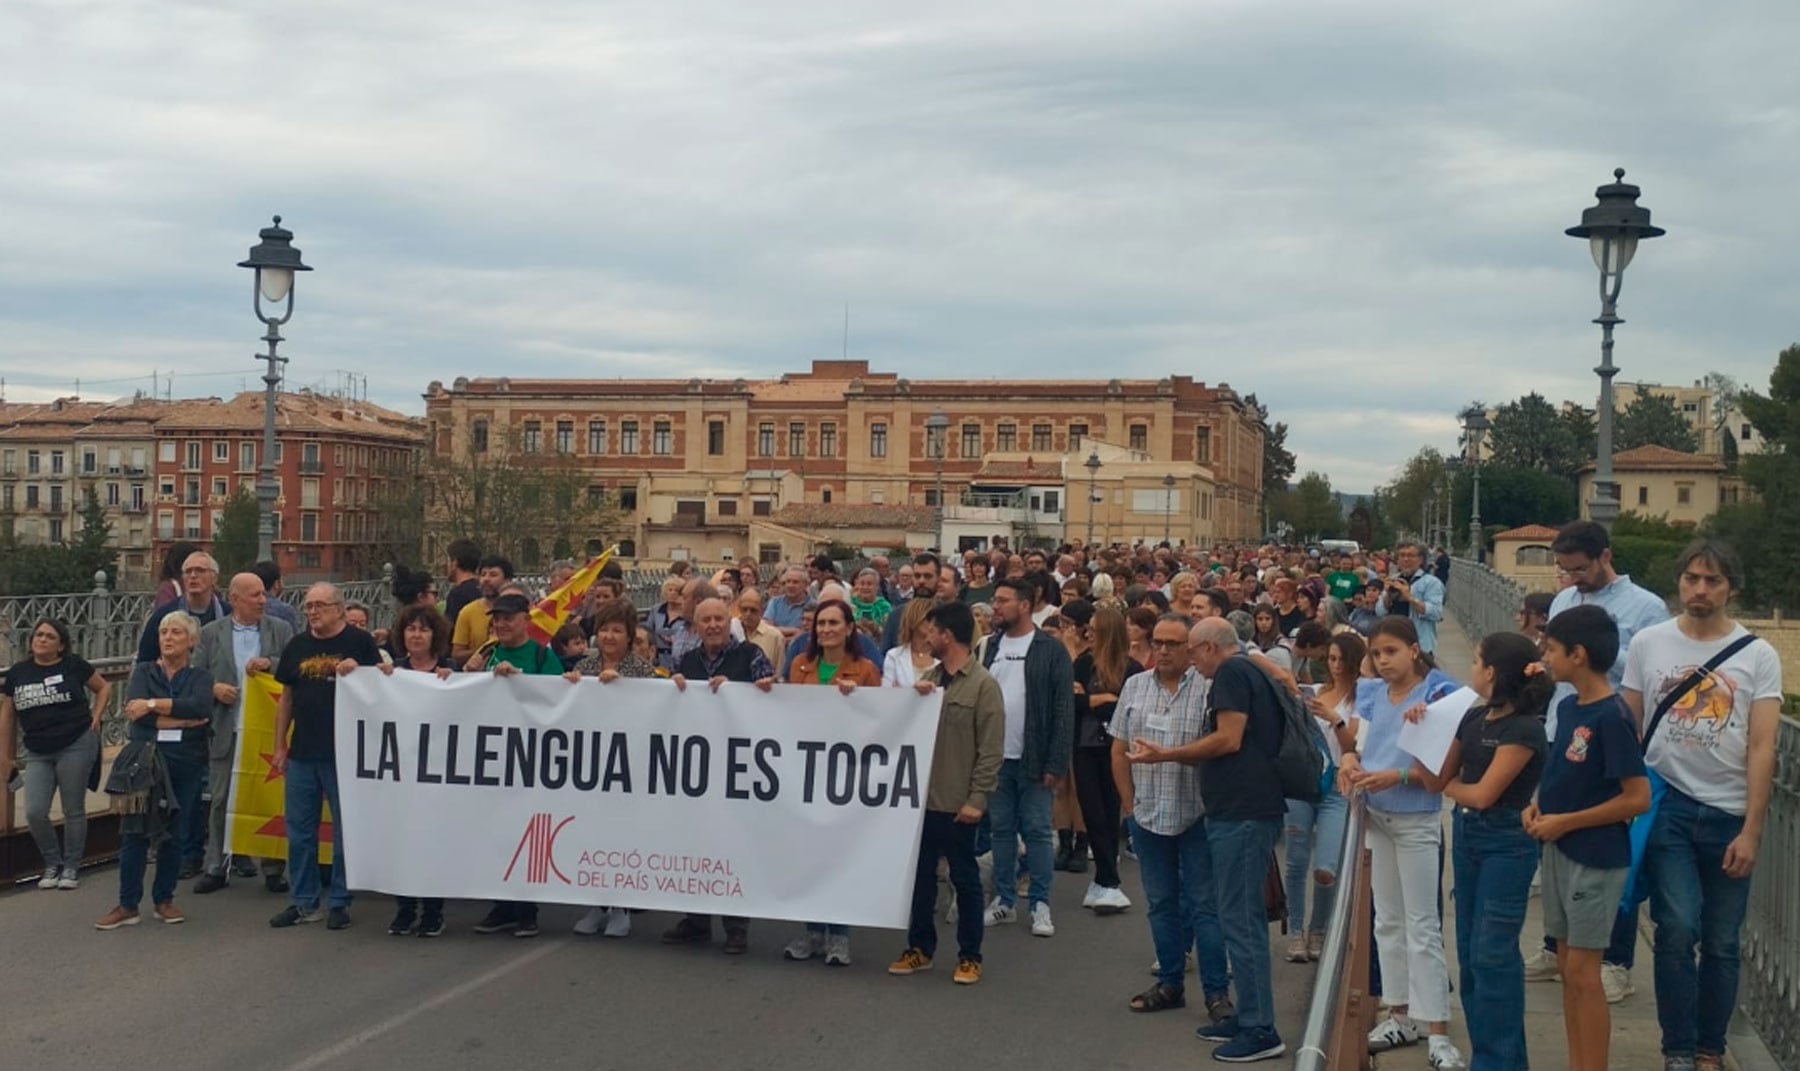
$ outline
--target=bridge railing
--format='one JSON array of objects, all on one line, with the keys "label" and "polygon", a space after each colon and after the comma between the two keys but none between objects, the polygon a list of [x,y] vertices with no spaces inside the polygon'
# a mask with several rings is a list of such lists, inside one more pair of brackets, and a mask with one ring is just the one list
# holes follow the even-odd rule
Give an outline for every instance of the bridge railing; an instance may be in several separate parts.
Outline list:
[{"label": "bridge railing", "polygon": [[1523,602],[1526,593],[1521,586],[1482,563],[1467,558],[1454,558],[1446,587],[1446,611],[1456,618],[1472,645],[1492,632],[1516,631],[1517,627],[1516,614]]},{"label": "bridge railing", "polygon": [[1371,1066],[1366,1038],[1374,1022],[1379,999],[1369,992],[1372,930],[1372,901],[1367,850],[1364,843],[1366,807],[1360,797],[1351,801],[1337,877],[1340,894],[1334,901],[1305,1024],[1293,1066],[1298,1071],[1360,1071]]}]

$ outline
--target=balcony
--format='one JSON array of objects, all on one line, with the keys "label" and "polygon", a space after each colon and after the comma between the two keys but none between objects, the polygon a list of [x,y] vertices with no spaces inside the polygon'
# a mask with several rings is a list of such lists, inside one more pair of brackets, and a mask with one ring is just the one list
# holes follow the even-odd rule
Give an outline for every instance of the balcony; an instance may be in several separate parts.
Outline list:
[{"label": "balcony", "polygon": [[147,470],[144,466],[130,465],[123,466],[123,473],[128,477],[133,477],[142,478],[147,476]]},{"label": "balcony", "polygon": [[319,460],[301,460],[298,464],[298,470],[301,475],[320,475],[324,473],[325,467],[323,462]]},{"label": "balcony", "polygon": [[717,531],[746,532],[748,526],[744,521],[733,518],[725,518],[710,520],[699,514],[682,513],[673,515],[668,520],[658,521],[654,520],[646,522],[646,528],[667,530],[696,531],[712,530]]},{"label": "balcony", "polygon": [[138,515],[147,514],[149,510],[148,504],[144,503],[128,503],[121,507],[123,513],[130,515]]}]

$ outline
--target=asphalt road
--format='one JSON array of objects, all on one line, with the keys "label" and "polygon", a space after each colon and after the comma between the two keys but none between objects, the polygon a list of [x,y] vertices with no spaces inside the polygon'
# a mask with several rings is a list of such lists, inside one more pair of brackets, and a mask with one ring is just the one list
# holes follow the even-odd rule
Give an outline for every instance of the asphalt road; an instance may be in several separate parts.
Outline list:
[{"label": "asphalt road", "polygon": [[[1051,899],[1059,931],[1053,939],[1033,938],[1024,923],[995,928],[985,941],[985,979],[971,988],[950,981],[951,927],[941,925],[938,969],[906,979],[887,976],[885,966],[905,943],[899,931],[855,931],[849,968],[782,961],[779,948],[801,929],[794,923],[753,923],[749,956],[723,957],[717,946],[671,948],[656,940],[672,916],[641,912],[629,940],[572,936],[577,907],[547,907],[537,940],[472,934],[485,904],[452,902],[449,933],[437,940],[386,936],[392,901],[376,894],[357,899],[352,929],[333,933],[318,925],[271,931],[265,920],[285,902],[250,880],[208,897],[177,896],[190,921],[173,927],[151,921],[103,934],[90,926],[116,900],[116,868],[90,870],[78,892],[40,891],[33,886],[0,894],[0,1067],[207,1069],[426,1068],[745,1069],[1140,1068],[1209,1061],[1211,1047],[1191,1036],[1205,1014],[1198,1006],[1144,1016],[1127,1010],[1126,998],[1148,986],[1152,951],[1134,862],[1124,863],[1125,888],[1135,905],[1125,914],[1101,919],[1078,907],[1088,877],[1058,874]],[[1283,939],[1271,928],[1279,1030],[1293,1051],[1316,967],[1281,962]]]}]

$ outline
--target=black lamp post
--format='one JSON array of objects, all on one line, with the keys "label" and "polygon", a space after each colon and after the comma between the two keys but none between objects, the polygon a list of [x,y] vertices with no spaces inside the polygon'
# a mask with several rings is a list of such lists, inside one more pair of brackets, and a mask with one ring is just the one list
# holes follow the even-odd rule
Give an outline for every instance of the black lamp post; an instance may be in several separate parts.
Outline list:
[{"label": "black lamp post", "polygon": [[1093,449],[1084,464],[1089,473],[1087,535],[1086,542],[1091,549],[1094,545],[1095,531],[1095,517],[1098,501],[1096,486],[1097,473],[1102,466],[1102,462],[1098,456],[1097,449]]},{"label": "black lamp post", "polygon": [[1480,507],[1481,440],[1491,425],[1482,406],[1472,405],[1462,413],[1462,417],[1469,450],[1469,462],[1472,478],[1472,496],[1470,526],[1471,554],[1477,562],[1484,560],[1485,544],[1481,526]]},{"label": "black lamp post", "polygon": [[951,423],[941,406],[934,409],[925,422],[928,449],[935,459],[936,483],[936,508],[935,513],[937,548],[941,554],[944,547],[944,530],[943,471],[947,429]]},{"label": "black lamp post", "polygon": [[[273,216],[273,225],[259,231],[259,243],[250,249],[248,258],[237,266],[255,270],[253,308],[258,319],[265,324],[267,352],[256,356],[266,362],[263,449],[255,493],[259,504],[258,559],[272,561],[278,491],[275,474],[275,415],[277,391],[282,378],[280,367],[287,360],[276,353],[282,338],[279,328],[289,320],[294,306],[294,273],[313,269],[301,262],[301,251],[292,246],[293,233],[281,227],[281,216]],[[264,311],[264,302],[281,307],[279,316]]]},{"label": "black lamp post", "polygon": [[1613,377],[1618,373],[1612,362],[1614,326],[1623,322],[1615,313],[1623,272],[1634,256],[1639,241],[1664,235],[1666,230],[1650,225],[1651,211],[1636,204],[1640,188],[1623,182],[1624,169],[1614,170],[1614,183],[1601,186],[1596,190],[1597,204],[1584,211],[1581,225],[1565,230],[1569,236],[1589,239],[1591,253],[1600,274],[1601,315],[1593,321],[1603,327],[1602,362],[1595,370],[1602,382],[1597,419],[1596,467],[1589,504],[1590,518],[1610,529],[1619,512],[1619,490],[1613,478],[1612,440],[1614,417]]},{"label": "black lamp post", "polygon": [[1165,489],[1165,529],[1163,542],[1165,546],[1171,546],[1171,534],[1170,529],[1172,513],[1172,494],[1176,481],[1174,474],[1166,474],[1162,482]]}]

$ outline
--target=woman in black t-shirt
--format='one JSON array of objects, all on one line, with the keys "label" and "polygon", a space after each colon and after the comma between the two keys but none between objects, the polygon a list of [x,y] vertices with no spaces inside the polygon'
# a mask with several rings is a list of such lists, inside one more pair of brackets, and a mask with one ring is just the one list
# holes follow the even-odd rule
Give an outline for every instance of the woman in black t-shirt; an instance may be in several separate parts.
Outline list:
[{"label": "woman in black t-shirt", "polygon": [[[0,686],[0,785],[10,782],[14,768],[22,768],[27,824],[45,865],[38,887],[75,890],[86,837],[85,795],[90,777],[100,753],[99,729],[111,687],[86,661],[71,651],[69,633],[60,622],[45,617],[36,623],[30,637],[31,656],[11,666]],[[51,803],[60,790],[64,818],[61,844],[49,817]],[[22,758],[13,753],[22,727],[24,752]]]},{"label": "woman in black t-shirt", "polygon": [[1455,922],[1461,998],[1471,1038],[1472,1066],[1523,1067],[1526,1061],[1524,1026],[1524,974],[1519,942],[1539,846],[1523,827],[1520,815],[1535,793],[1548,750],[1543,718],[1554,687],[1531,640],[1518,633],[1494,633],[1480,642],[1471,670],[1470,686],[1482,699],[1463,718],[1442,770],[1434,774],[1415,762],[1412,774],[1455,804],[1452,857],[1455,889]]},{"label": "woman in black t-shirt", "polygon": [[1125,617],[1113,607],[1095,608],[1083,599],[1063,607],[1062,613],[1070,628],[1081,628],[1087,645],[1073,664],[1075,731],[1072,774],[1094,861],[1095,876],[1082,901],[1098,914],[1115,914],[1131,905],[1120,888],[1117,861],[1121,823],[1121,800],[1112,770],[1109,725],[1124,681],[1144,668],[1130,656]]},{"label": "woman in black t-shirt", "polygon": [[[379,665],[380,672],[390,675],[396,670],[431,673],[441,680],[447,679],[457,668],[449,657],[452,629],[450,623],[433,605],[416,601],[402,608],[394,624],[391,638],[398,644],[398,654],[393,662],[384,662]],[[393,936],[415,935],[432,939],[444,933],[444,898],[395,895],[396,913],[386,932]]]}]

